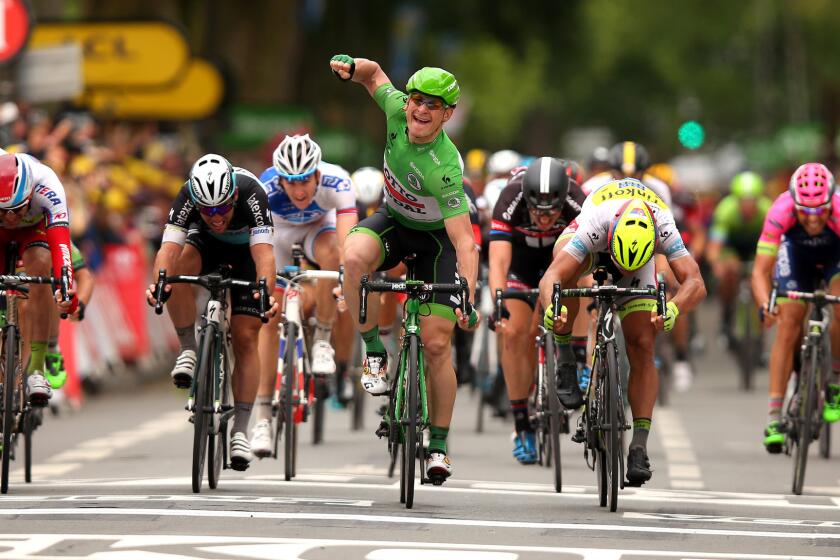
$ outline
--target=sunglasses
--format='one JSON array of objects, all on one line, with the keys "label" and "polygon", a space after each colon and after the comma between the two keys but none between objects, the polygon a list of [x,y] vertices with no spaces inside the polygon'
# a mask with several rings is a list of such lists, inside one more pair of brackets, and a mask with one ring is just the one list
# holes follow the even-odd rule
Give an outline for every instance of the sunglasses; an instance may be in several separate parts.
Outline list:
[{"label": "sunglasses", "polygon": [[26,200],[25,202],[14,207],[6,208],[1,210],[7,214],[13,214],[17,215],[21,214],[23,210],[28,209],[30,201]]},{"label": "sunglasses", "polygon": [[832,205],[829,204],[821,206],[815,207],[810,207],[798,205],[795,206],[797,212],[808,215],[817,216],[821,216],[825,214],[830,211]]},{"label": "sunglasses", "polygon": [[223,215],[229,212],[233,208],[234,202],[228,202],[228,203],[218,206],[213,207],[199,206],[199,210],[201,214],[208,217],[212,217],[218,215]]},{"label": "sunglasses", "polygon": [[425,105],[430,110],[440,110],[446,106],[444,102],[440,98],[427,96],[417,93],[413,93],[409,95],[409,99],[416,105]]}]

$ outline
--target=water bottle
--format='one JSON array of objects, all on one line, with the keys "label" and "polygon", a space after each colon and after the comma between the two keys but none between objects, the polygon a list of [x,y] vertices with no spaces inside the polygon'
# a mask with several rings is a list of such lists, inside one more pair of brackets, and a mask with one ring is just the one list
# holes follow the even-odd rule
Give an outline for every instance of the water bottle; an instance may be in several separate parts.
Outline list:
[{"label": "water bottle", "polygon": [[578,364],[578,375],[579,385],[582,392],[586,394],[589,386],[591,375],[591,368],[586,365]]}]

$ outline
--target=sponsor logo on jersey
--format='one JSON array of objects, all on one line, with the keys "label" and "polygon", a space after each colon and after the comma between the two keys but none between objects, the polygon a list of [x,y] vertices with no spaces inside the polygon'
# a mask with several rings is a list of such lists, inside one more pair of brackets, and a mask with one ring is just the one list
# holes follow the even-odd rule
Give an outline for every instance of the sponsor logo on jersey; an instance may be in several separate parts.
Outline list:
[{"label": "sponsor logo on jersey", "polygon": [[625,182],[607,184],[592,194],[594,204],[598,205],[611,200],[638,198],[661,208],[667,208],[664,202],[652,190],[638,186],[638,183],[633,183],[627,182],[628,186],[622,186]]},{"label": "sponsor logo on jersey", "polygon": [[248,205],[254,218],[256,227],[265,227],[266,217],[263,216],[263,212],[261,211],[259,202],[257,198],[257,193],[253,192],[249,197],[246,202]]},{"label": "sponsor logo on jersey", "polygon": [[183,226],[187,225],[188,218],[194,207],[193,203],[188,199],[181,208],[178,213],[175,223],[179,225]]},{"label": "sponsor logo on jersey", "polygon": [[250,230],[251,236],[254,237],[262,235],[271,235],[273,231],[273,227],[255,227]]},{"label": "sponsor logo on jersey", "polygon": [[521,200],[523,195],[522,191],[519,191],[514,198],[507,208],[503,213],[503,218],[507,220],[511,220],[514,212],[516,208],[519,204]]},{"label": "sponsor logo on jersey", "polygon": [[48,187],[42,184],[37,190],[38,194],[50,201],[53,206],[58,205],[62,203],[61,197],[54,191]]},{"label": "sponsor logo on jersey", "polygon": [[454,209],[459,207],[461,204],[461,199],[458,197],[453,197],[449,199],[448,198],[447,204],[449,207]]},{"label": "sponsor logo on jersey", "polygon": [[[425,177],[416,164],[412,161],[411,162],[410,160],[409,165],[411,168],[421,179],[425,180]],[[410,173],[409,176],[411,175]]]},{"label": "sponsor logo on jersey", "polygon": [[434,151],[435,150],[430,150],[429,153],[430,156],[436,165],[441,165],[441,163],[438,157]]},{"label": "sponsor logo on jersey", "polygon": [[408,186],[415,190],[419,192],[422,191],[422,186],[417,176],[413,173],[409,173],[407,176],[407,180]]},{"label": "sponsor logo on jersey", "polygon": [[386,165],[383,170],[386,181],[386,191],[389,202],[409,212],[416,214],[423,215],[427,214],[424,204],[413,194],[409,192],[399,183]]},{"label": "sponsor logo on jersey", "polygon": [[491,224],[492,230],[502,232],[511,232],[512,230],[511,226],[507,223],[503,221],[494,219]]}]

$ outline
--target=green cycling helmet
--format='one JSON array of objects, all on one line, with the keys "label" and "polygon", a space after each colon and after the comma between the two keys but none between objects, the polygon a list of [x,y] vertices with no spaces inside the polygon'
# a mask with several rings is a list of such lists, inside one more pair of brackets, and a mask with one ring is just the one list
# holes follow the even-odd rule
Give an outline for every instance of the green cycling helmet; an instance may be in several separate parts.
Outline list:
[{"label": "green cycling helmet", "polygon": [[414,73],[409,79],[406,85],[406,89],[409,93],[415,91],[428,95],[442,98],[447,105],[452,106],[456,105],[460,97],[460,89],[456,79],[453,74],[440,68],[432,67],[424,67]]},{"label": "green cycling helmet", "polygon": [[733,178],[731,184],[731,192],[737,199],[753,199],[758,198],[763,195],[764,189],[764,183],[761,177],[757,174],[753,172],[742,172]]}]

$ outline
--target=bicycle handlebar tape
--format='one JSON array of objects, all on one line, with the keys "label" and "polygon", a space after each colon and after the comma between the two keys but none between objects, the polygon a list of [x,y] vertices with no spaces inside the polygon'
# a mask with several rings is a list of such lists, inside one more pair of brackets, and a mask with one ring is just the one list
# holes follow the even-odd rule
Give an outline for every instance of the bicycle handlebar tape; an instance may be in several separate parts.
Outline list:
[{"label": "bicycle handlebar tape", "polygon": [[163,311],[163,306],[165,294],[166,276],[166,269],[160,269],[159,271],[158,280],[155,293],[155,297],[156,301],[155,306],[155,312],[157,315],[161,315]]},{"label": "bicycle handlebar tape", "polygon": [[259,316],[260,319],[263,324],[268,323],[269,319],[267,315],[267,311],[269,304],[269,299],[267,287],[267,282],[265,277],[261,277],[258,282],[259,300],[260,305]]},{"label": "bicycle handlebar tape", "polygon": [[552,301],[552,330],[554,324],[556,324],[559,319],[561,310],[560,302],[561,296],[561,285],[558,281],[553,284]]},{"label": "bicycle handlebar tape", "polygon": [[367,291],[368,275],[363,275],[361,279],[360,286],[360,299],[359,318],[360,325],[366,323],[367,313]]},{"label": "bicycle handlebar tape", "polygon": [[347,78],[342,78],[337,71],[333,70],[333,74],[342,81],[350,81],[355,73],[355,63],[354,59],[350,56],[345,54],[341,54],[333,56],[331,60],[338,61],[344,63],[350,64],[349,77]]}]

